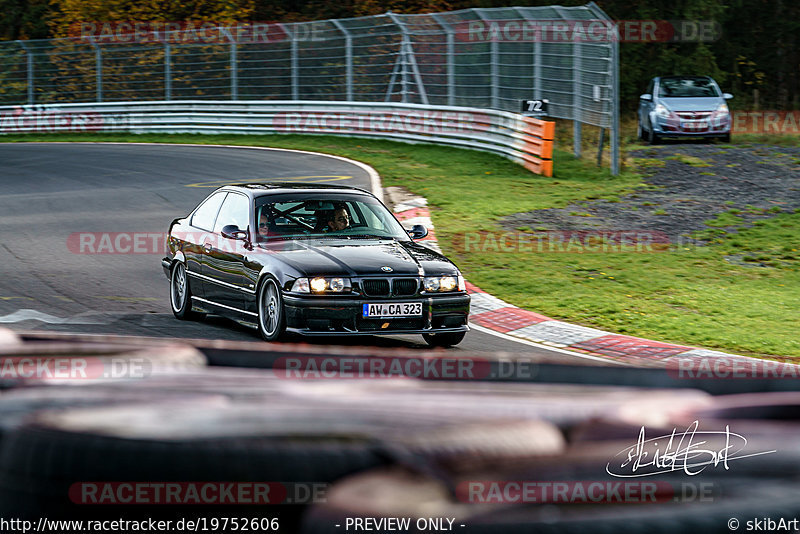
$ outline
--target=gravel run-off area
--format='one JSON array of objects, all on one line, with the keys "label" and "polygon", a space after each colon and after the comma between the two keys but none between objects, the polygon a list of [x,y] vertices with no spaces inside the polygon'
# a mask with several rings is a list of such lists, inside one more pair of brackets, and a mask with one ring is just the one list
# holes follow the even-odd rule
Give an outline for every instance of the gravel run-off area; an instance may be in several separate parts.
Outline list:
[{"label": "gravel run-off area", "polygon": [[650,231],[668,235],[671,243],[692,243],[702,246],[703,240],[688,239],[695,232],[710,228],[705,222],[733,209],[742,222],[729,227],[716,227],[724,232],[735,232],[737,227],[750,226],[754,220],[772,217],[781,212],[790,213],[800,208],[800,147],[780,147],[764,145],[734,145],[670,143],[631,151],[628,159],[644,174],[645,185],[634,192],[616,199],[600,199],[573,204],[562,209],[546,209],[512,215],[504,218],[501,224],[510,231],[525,227],[535,230],[595,231],[599,230]]}]

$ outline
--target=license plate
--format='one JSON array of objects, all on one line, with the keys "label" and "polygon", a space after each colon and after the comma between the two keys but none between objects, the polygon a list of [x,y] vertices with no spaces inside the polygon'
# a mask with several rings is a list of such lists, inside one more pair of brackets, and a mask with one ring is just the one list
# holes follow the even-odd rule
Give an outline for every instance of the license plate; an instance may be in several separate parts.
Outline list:
[{"label": "license plate", "polygon": [[418,316],[422,316],[422,303],[418,302],[414,303],[404,303],[363,303],[362,314],[363,318],[374,317],[395,317]]},{"label": "license plate", "polygon": [[684,122],[681,127],[685,130],[699,130],[708,128],[708,123],[705,121],[699,121],[695,122]]}]

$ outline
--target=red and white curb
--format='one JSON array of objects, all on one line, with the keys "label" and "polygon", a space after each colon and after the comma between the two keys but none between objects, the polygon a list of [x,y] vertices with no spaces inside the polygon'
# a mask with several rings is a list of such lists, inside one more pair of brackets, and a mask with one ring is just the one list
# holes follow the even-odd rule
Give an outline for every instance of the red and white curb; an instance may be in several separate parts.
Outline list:
[{"label": "red and white curb", "polygon": [[[710,350],[656,341],[608,332],[598,329],[571,324],[511,305],[467,282],[467,291],[472,297],[469,323],[500,333],[558,349],[563,349],[623,362],[634,363],[642,361],[666,361],[674,357],[702,360],[708,358],[729,361],[761,361],[757,359]],[[394,213],[407,229],[416,224],[423,224],[430,233],[422,241],[425,246],[441,252],[435,234],[426,199],[421,197],[408,198],[394,205]]]}]

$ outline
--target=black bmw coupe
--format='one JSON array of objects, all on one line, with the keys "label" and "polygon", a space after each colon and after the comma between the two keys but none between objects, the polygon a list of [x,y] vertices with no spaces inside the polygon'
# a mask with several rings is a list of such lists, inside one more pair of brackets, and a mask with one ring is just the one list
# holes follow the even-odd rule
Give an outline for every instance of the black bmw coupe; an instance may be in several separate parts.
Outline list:
[{"label": "black bmw coupe", "polygon": [[344,186],[286,183],[228,185],[214,191],[187,217],[174,220],[170,226],[166,254],[161,264],[170,282],[170,297],[173,314],[180,319],[198,318],[207,313],[220,314],[257,327],[264,340],[275,341],[287,332],[310,336],[340,336],[388,334],[421,334],[431,346],[451,346],[460,343],[468,329],[469,298],[461,272],[446,257],[414,241],[428,235],[424,226],[418,225],[407,231],[377,198],[365,190]]}]

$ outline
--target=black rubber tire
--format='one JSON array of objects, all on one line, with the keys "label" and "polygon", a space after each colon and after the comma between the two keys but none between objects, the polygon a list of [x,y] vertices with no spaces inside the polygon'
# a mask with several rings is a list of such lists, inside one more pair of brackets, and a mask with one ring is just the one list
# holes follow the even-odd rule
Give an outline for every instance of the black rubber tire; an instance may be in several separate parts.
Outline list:
[{"label": "black rubber tire", "polygon": [[[302,534],[335,534],[348,519],[371,517],[397,517],[410,518],[410,527],[403,532],[418,533],[431,531],[417,526],[417,520],[433,516],[453,519],[453,530],[467,534],[526,534],[531,532],[553,534],[582,534],[588,532],[607,534],[625,533],[662,534],[679,532],[730,533],[729,520],[733,516],[744,522],[745,518],[794,517],[800,508],[793,496],[793,484],[774,480],[731,479],[724,484],[713,483],[713,502],[681,502],[674,500],[666,486],[661,486],[663,493],[656,493],[657,502],[638,502],[634,504],[624,502],[595,504],[578,500],[574,504],[552,503],[530,503],[494,504],[470,501],[467,489],[471,482],[500,484],[504,481],[547,481],[543,479],[507,478],[494,472],[482,472],[475,478],[466,478],[458,483],[460,490],[457,499],[440,480],[395,468],[384,468],[350,477],[335,484],[327,494],[327,502],[313,505],[303,520]],[[583,481],[598,481],[595,476]],[[675,480],[686,482],[686,477]],[[680,483],[672,482],[674,489]]]},{"label": "black rubber tire", "polygon": [[652,128],[652,123],[649,132],[648,137],[648,141],[650,145],[656,145],[661,143],[662,141],[659,135],[655,133],[655,132]]},{"label": "black rubber tire", "polygon": [[280,289],[277,283],[273,278],[269,277],[260,285],[257,299],[258,319],[258,331],[263,340],[271,342],[280,340],[285,334],[286,326],[286,317]]},{"label": "black rubber tire", "polygon": [[724,143],[730,143],[731,141],[731,135],[732,134],[728,133],[720,137],[720,141]]},{"label": "black rubber tire", "polygon": [[[181,261],[176,261],[173,265],[170,274],[170,302],[172,311],[175,317],[181,320],[195,320],[203,318],[204,314],[192,310],[192,296],[187,271],[185,266]],[[178,286],[180,284],[184,286],[181,290]]]},{"label": "black rubber tire", "polygon": [[[71,500],[70,488],[77,482],[190,482],[194,481],[304,483],[326,484],[346,475],[388,463],[387,455],[371,436],[359,433],[361,426],[374,427],[377,418],[355,422],[338,421],[331,410],[319,416],[315,407],[260,403],[245,405],[223,404],[212,399],[193,405],[184,403],[130,404],[102,408],[78,409],[39,413],[26,424],[8,433],[0,447],[0,512],[1,516],[30,517],[94,518],[98,515],[136,517],[204,516],[209,508],[187,505],[142,504],[135,506],[116,504],[97,506],[78,504]],[[281,517],[281,531],[293,532],[303,506],[280,501],[266,505],[220,504],[212,507],[215,516],[246,517],[269,515]]]},{"label": "black rubber tire", "polygon": [[454,346],[460,343],[464,338],[467,332],[452,332],[450,333],[428,334],[422,335],[427,344],[432,347],[441,347],[446,348]]}]

